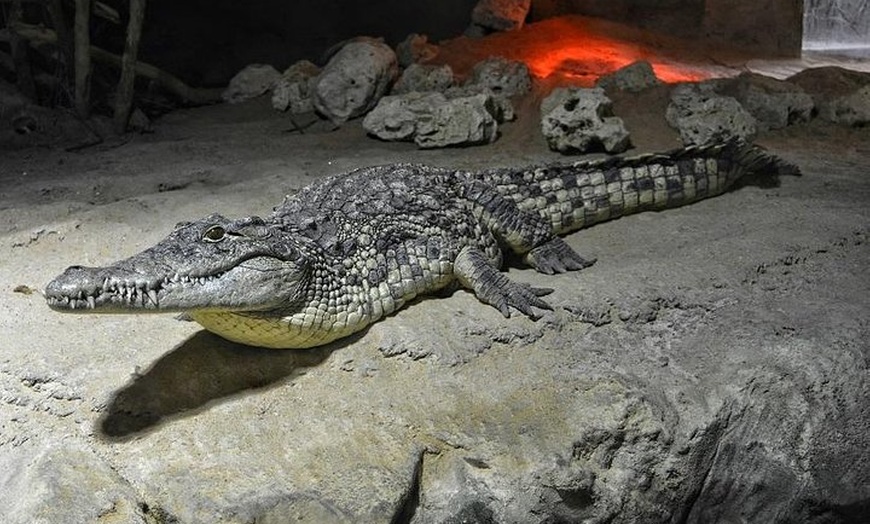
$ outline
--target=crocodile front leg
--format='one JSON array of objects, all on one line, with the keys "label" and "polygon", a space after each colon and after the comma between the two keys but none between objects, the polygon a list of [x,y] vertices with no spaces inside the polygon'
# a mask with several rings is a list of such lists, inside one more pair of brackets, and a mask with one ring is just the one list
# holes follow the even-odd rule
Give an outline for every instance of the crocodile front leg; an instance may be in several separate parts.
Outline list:
[{"label": "crocodile front leg", "polygon": [[513,307],[530,318],[536,319],[540,316],[532,308],[552,310],[551,306],[545,301],[539,298],[553,292],[551,288],[537,288],[524,283],[519,283],[512,281],[503,273],[489,263],[485,255],[477,248],[470,246],[465,246],[456,257],[453,268],[454,273],[461,285],[473,291],[479,300],[495,307],[506,317],[510,317],[510,308]]}]

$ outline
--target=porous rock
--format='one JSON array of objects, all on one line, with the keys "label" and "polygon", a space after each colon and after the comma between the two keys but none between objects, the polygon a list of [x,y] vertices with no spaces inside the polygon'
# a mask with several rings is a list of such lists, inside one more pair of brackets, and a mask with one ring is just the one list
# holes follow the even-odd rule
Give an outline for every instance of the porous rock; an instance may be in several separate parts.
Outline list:
[{"label": "porous rock", "polygon": [[870,83],[852,93],[844,96],[838,97],[822,105],[819,112],[820,117],[830,121],[855,127],[867,126],[870,125]]},{"label": "porous rock", "polygon": [[700,144],[727,140],[733,137],[739,137],[750,140],[757,134],[757,121],[735,98],[716,94],[713,84],[703,83],[701,84],[680,84],[672,90],[669,104],[666,111],[666,118],[670,126],[676,129],[685,145]]},{"label": "porous rock", "polygon": [[453,85],[454,79],[452,68],[446,64],[438,66],[421,65],[416,63],[410,65],[404,69],[399,79],[393,87],[392,94],[400,94],[415,91],[425,92],[428,91],[444,91]]},{"label": "porous rock", "polygon": [[265,64],[252,64],[247,66],[240,71],[231,79],[229,84],[222,94],[223,100],[230,103],[239,103],[262,95],[272,88],[275,83],[280,79],[281,75],[273,66]]},{"label": "porous rock", "polygon": [[531,78],[529,70],[526,64],[520,61],[514,61],[499,57],[493,57],[476,63],[466,83],[468,85],[474,84],[487,87],[497,94],[509,97],[526,94],[531,90]]},{"label": "porous rock", "polygon": [[437,56],[439,52],[438,46],[429,42],[427,35],[412,33],[396,46],[396,51],[399,67],[407,67],[413,64],[429,61]]},{"label": "porous rock", "polygon": [[597,80],[595,85],[604,89],[617,89],[632,92],[642,91],[643,90],[661,83],[655,74],[651,64],[647,61],[642,60],[634,62],[611,73],[602,76]]},{"label": "porous rock", "polygon": [[363,127],[367,132],[384,140],[397,140],[414,141],[420,148],[435,148],[459,145],[488,143],[496,139],[498,124],[493,115],[496,111],[492,97],[485,94],[480,94],[450,98],[439,92],[413,92],[402,95],[385,96],[374,109],[363,119]]},{"label": "porous rock", "polygon": [[565,153],[582,153],[601,149],[610,153],[618,153],[626,150],[630,145],[630,138],[622,119],[613,115],[612,102],[601,88],[556,88],[541,104],[541,130],[551,149]]},{"label": "porous rock", "polygon": [[313,96],[314,84],[321,69],[314,64],[306,60],[302,60],[287,68],[272,88],[272,107],[279,111],[288,111],[294,114],[309,112],[314,110]]},{"label": "porous rock", "polygon": [[425,119],[419,122],[414,142],[421,148],[436,148],[467,144],[471,145],[489,143],[495,140],[497,136],[498,124],[492,113],[492,98],[482,94],[470,96],[448,99],[447,103],[436,106],[431,119]]},{"label": "porous rock", "polygon": [[491,89],[485,86],[474,84],[469,84],[461,86],[454,86],[443,91],[448,98],[458,98],[476,95],[484,95],[490,98],[487,103],[487,107],[498,123],[502,123],[514,120],[516,116],[513,104],[507,96],[493,92]]},{"label": "porous rock", "polygon": [[866,125],[868,118],[867,88],[870,87],[870,73],[855,71],[838,67],[829,66],[807,69],[788,78],[788,82],[799,86],[813,98],[818,116],[824,120],[857,126]]},{"label": "porous rock", "polygon": [[485,28],[500,31],[506,31],[518,29],[522,27],[531,6],[531,0],[480,0],[475,6],[472,11],[472,22],[477,25]]},{"label": "porous rock", "polygon": [[318,111],[334,122],[341,123],[364,114],[377,104],[378,100],[387,92],[398,74],[397,59],[392,49],[383,43],[373,39],[357,39],[346,44],[335,53],[315,81],[314,104]]},{"label": "porous rock", "polygon": [[733,97],[757,120],[759,127],[765,130],[772,129],[781,129],[791,124],[810,121],[814,107],[813,98],[800,87],[792,83],[758,74],[752,73],[744,73],[732,79],[723,79],[713,83],[717,93]]}]

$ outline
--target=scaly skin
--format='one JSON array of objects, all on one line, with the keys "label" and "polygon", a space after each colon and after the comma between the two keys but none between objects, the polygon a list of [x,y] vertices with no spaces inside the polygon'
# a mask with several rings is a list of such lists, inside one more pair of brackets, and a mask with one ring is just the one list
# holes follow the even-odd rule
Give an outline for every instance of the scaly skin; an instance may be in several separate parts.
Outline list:
[{"label": "scaly skin", "polygon": [[421,165],[399,164],[360,169],[323,180],[287,198],[267,219],[251,217],[233,221],[218,215],[179,225],[167,238],[148,250],[103,268],[70,267],[46,287],[48,306],[60,311],[107,312],[182,311],[209,330],[228,339],[250,345],[278,348],[310,348],[345,337],[397,310],[412,299],[457,284],[473,291],[479,299],[509,316],[512,308],[536,319],[536,309],[551,309],[541,297],[552,291],[513,282],[500,272],[504,248],[510,249],[536,270],[549,274],[581,269],[595,262],[577,255],[558,235],[631,213],[675,207],[722,193],[744,174],[764,171],[797,173],[796,169],[755,147],[738,141],[629,158],[467,173]]}]

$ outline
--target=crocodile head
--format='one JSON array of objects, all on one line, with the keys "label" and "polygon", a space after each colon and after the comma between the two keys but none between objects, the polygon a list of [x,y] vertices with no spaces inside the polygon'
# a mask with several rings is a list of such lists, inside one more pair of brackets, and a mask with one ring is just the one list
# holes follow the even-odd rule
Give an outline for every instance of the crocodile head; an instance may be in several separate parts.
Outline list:
[{"label": "crocodile head", "polygon": [[232,221],[220,215],[214,214],[195,222],[180,224],[168,237],[149,249],[105,267],[72,266],[48,284],[44,294],[50,308],[61,311],[119,313],[186,311],[220,312],[267,311],[290,306],[304,296],[304,284],[309,273],[306,258],[288,235],[278,234],[260,218],[253,217]]}]

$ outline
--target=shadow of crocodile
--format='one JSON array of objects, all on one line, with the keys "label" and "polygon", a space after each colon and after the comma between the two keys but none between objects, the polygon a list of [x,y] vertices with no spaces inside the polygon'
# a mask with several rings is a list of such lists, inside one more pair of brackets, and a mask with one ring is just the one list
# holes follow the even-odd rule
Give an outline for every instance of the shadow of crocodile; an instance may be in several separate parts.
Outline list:
[{"label": "shadow of crocodile", "polygon": [[206,331],[200,331],[159,359],[146,372],[132,376],[132,380],[113,395],[104,413],[97,422],[97,434],[109,440],[124,440],[154,429],[168,418],[183,414],[189,416],[214,401],[250,390],[279,385],[287,378],[300,375],[307,369],[321,364],[332,352],[357,340],[361,334],[318,348],[303,350],[282,350],[258,348],[230,342]]}]

